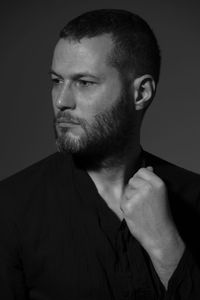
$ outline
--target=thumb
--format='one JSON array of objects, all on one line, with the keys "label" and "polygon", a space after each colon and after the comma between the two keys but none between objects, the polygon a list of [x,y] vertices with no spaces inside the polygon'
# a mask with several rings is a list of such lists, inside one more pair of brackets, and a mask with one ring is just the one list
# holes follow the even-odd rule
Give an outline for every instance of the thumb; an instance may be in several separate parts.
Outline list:
[{"label": "thumb", "polygon": [[154,171],[152,166],[148,166],[146,169],[152,172]]}]

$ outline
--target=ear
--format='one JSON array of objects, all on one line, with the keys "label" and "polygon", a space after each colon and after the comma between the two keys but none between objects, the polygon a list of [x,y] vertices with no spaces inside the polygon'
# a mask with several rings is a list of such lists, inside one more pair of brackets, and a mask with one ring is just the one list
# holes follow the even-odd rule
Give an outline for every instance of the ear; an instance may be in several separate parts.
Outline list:
[{"label": "ear", "polygon": [[147,74],[137,78],[136,77],[133,83],[133,87],[134,95],[135,106],[136,110],[141,110],[147,108],[150,104],[155,94],[156,87],[155,82],[152,76]]}]

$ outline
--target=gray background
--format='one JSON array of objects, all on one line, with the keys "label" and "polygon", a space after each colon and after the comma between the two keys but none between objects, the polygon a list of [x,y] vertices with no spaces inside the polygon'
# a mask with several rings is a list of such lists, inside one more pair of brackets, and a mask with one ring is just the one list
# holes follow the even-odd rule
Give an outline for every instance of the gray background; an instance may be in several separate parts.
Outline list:
[{"label": "gray background", "polygon": [[142,130],[142,144],[144,148],[176,164],[200,173],[200,136],[199,132],[200,122],[199,118],[200,104],[199,92],[200,88],[199,76],[200,68],[200,5],[198,0],[183,1],[175,0],[169,0],[165,1],[155,0],[116,1],[112,0],[90,1],[58,1],[8,1],[0,7],[0,34],[1,39],[0,56],[0,93],[1,97],[0,122],[0,180],[39,160],[55,151],[52,123],[53,112],[51,107],[50,84],[48,73],[51,62],[53,48],[57,40],[59,31],[68,20],[88,10],[100,8],[124,8],[137,13],[148,21],[158,38],[162,51],[163,58],[161,78],[156,97],[146,116]]}]

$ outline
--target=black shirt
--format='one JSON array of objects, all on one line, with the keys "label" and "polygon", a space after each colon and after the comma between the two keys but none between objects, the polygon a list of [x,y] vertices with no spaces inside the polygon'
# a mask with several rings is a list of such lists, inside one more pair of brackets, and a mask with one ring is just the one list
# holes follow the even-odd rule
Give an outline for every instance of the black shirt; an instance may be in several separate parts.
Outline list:
[{"label": "black shirt", "polygon": [[[191,239],[192,229],[198,232],[199,226],[195,218],[195,212],[199,209],[200,181],[199,176],[174,166],[147,153],[143,153],[147,165],[152,165],[155,171],[167,184],[173,214],[179,230],[186,244],[187,248],[169,283],[168,291],[166,292],[155,271],[148,255],[142,247],[129,231],[125,221],[121,222],[100,196],[94,184],[86,172],[76,167],[71,157],[56,154],[3,181],[0,186],[0,299],[9,300],[14,299],[18,300],[83,299],[87,300],[100,299],[114,299],[118,300],[127,299],[135,300],[156,299],[191,300],[200,299],[200,273],[198,265],[198,245],[197,238]],[[187,214],[187,223],[185,218]]]}]

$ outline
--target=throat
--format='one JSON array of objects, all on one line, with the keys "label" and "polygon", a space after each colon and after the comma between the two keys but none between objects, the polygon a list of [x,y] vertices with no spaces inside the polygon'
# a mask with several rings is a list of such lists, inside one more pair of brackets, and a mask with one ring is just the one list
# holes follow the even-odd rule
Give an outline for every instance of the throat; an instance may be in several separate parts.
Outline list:
[{"label": "throat", "polygon": [[123,181],[109,183],[109,182],[102,184],[102,182],[100,182],[94,179],[94,175],[92,178],[91,175],[90,175],[96,186],[98,192],[101,197],[106,203],[109,208],[117,215],[120,220],[124,219],[123,218],[123,216],[120,206],[121,208],[121,200],[123,196],[123,190],[124,188],[122,183],[121,182]]},{"label": "throat", "polygon": [[129,180],[141,166],[142,155],[141,148],[140,148],[128,154],[120,160],[112,159],[104,161],[103,165],[97,169],[87,169],[88,174],[94,183],[100,196],[106,203],[111,210],[122,220],[123,218],[123,214],[121,210],[121,203],[124,193],[124,191]]},{"label": "throat", "polygon": [[124,184],[124,172],[122,168],[104,168],[99,171],[100,172],[94,171],[88,171],[88,173],[90,177],[94,183],[100,196],[106,203],[111,210],[121,219],[123,218],[122,216],[122,212],[120,208],[120,205],[123,194]]}]

